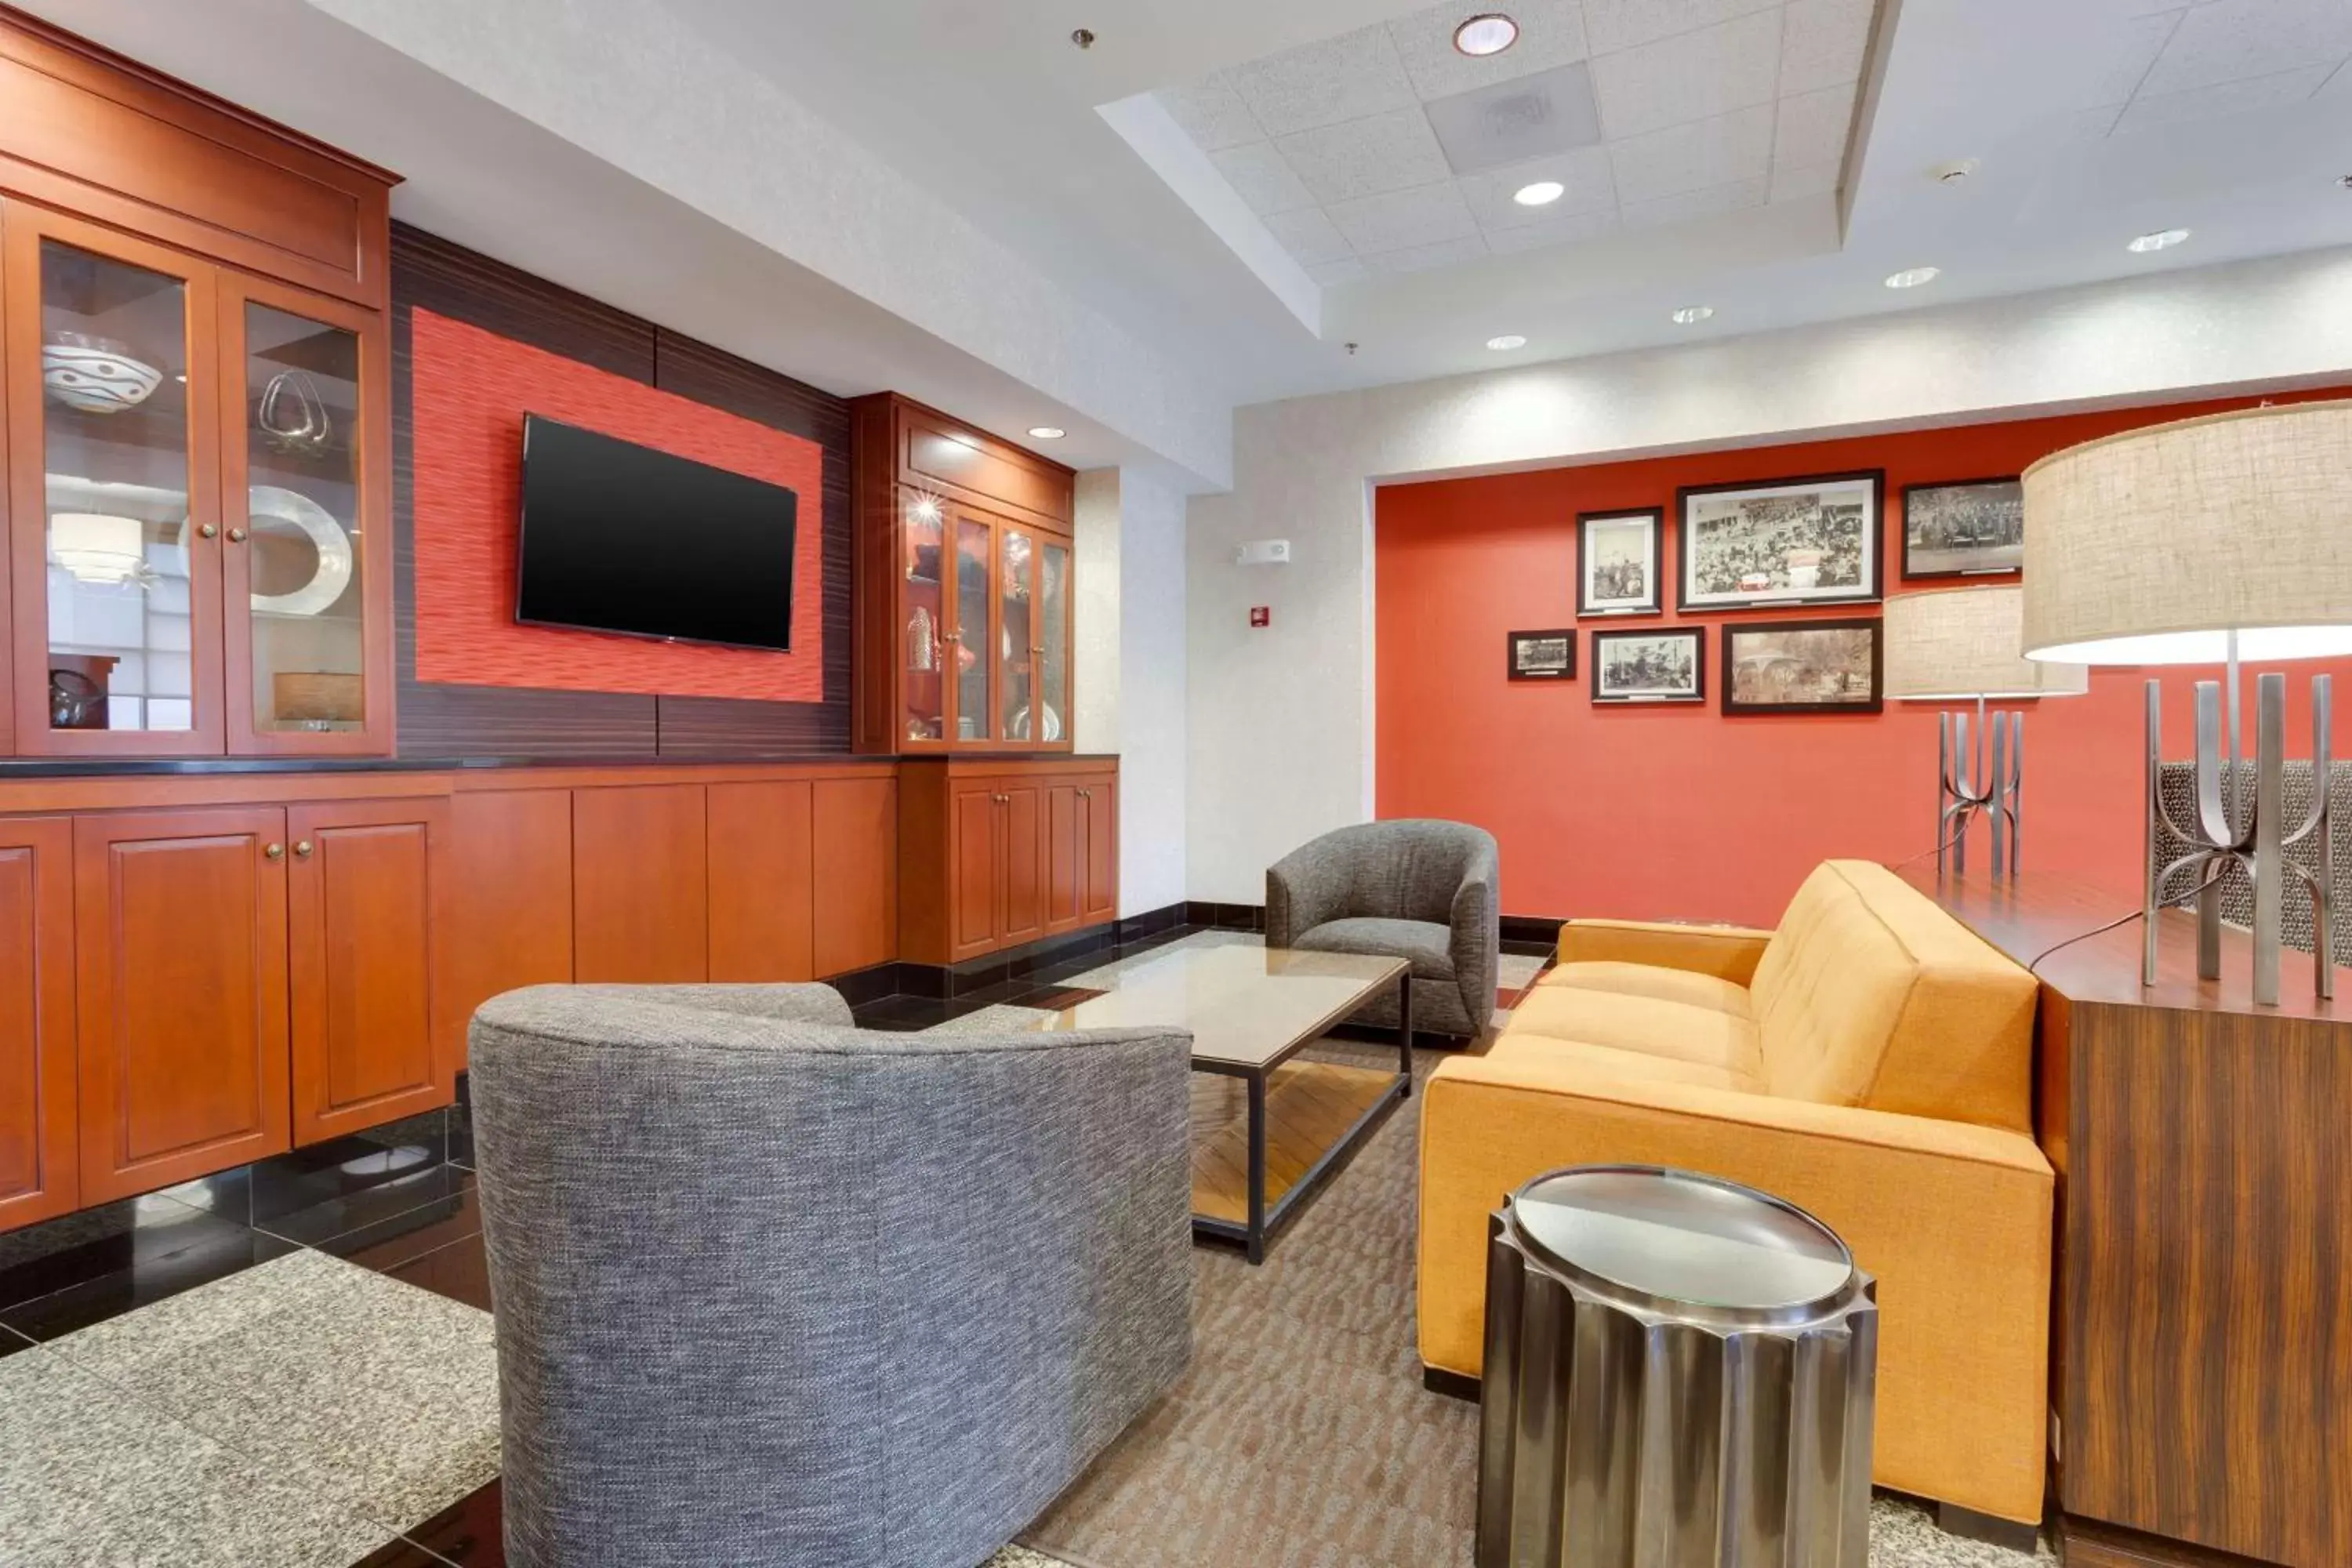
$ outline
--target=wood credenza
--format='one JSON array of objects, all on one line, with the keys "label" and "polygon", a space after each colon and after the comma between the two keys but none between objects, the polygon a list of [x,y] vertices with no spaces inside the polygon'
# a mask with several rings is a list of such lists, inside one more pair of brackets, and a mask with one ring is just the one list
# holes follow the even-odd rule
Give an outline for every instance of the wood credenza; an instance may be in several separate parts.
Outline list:
[{"label": "wood credenza", "polygon": [[467,1021],[487,997],[532,983],[797,982],[859,970],[898,956],[898,777],[890,759],[804,763],[117,775],[0,780],[0,1229],[148,1190],[446,1103],[464,1060]]},{"label": "wood credenza", "polygon": [[2141,987],[2139,923],[2085,936],[2134,909],[2134,899],[2029,875],[2008,885],[1979,877],[1937,883],[1931,871],[1914,879],[1990,943],[2039,975],[2037,1127],[2060,1180],[2052,1397],[2061,1542],[2070,1568],[2268,1563],[2332,1568],[2352,1562],[2352,973],[2338,970],[2335,1000],[2318,999],[2308,956],[2289,952],[2279,1007],[2252,1004],[2248,938],[2225,929],[2223,979],[2196,978],[2194,917],[2171,910],[2159,916],[2159,984]]},{"label": "wood credenza", "polygon": [[1116,916],[1118,879],[1118,783],[1115,763],[1100,757],[1021,761],[1001,758],[909,759],[901,764],[900,816],[901,956],[913,962],[946,966],[1108,921]]}]

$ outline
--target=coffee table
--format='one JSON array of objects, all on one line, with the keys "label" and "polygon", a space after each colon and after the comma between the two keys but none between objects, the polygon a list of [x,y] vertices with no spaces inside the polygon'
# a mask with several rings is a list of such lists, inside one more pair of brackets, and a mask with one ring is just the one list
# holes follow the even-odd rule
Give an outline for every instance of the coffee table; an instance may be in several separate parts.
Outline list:
[{"label": "coffee table", "polygon": [[[1240,1201],[1228,1207],[1202,1175],[1203,1153],[1214,1170],[1219,1140],[1196,1153],[1194,1232],[1242,1243],[1252,1264],[1263,1262],[1269,1237],[1296,1215],[1317,1188],[1412,1090],[1412,984],[1410,966],[1403,959],[1234,945],[1172,948],[1119,973],[1116,989],[1055,1014],[1038,1027],[1056,1031],[1177,1026],[1192,1031],[1193,1070],[1244,1080],[1247,1098]],[[1395,1074],[1291,1058],[1391,984],[1397,988],[1399,1062]],[[1269,1202],[1269,1100],[1276,1116],[1292,1108]]]}]

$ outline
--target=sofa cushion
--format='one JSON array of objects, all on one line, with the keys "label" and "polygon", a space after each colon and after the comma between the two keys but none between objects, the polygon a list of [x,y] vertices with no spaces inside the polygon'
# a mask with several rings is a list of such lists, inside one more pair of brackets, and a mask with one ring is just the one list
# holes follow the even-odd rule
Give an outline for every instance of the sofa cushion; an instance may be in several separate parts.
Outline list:
[{"label": "sofa cushion", "polygon": [[1760,1048],[1753,1024],[1713,1008],[1653,997],[1560,986],[1537,988],[1513,1010],[1502,1038],[1530,1036],[1592,1045],[1638,1055],[1703,1065],[1738,1074],[1761,1074]]},{"label": "sofa cushion", "polygon": [[1774,1095],[2030,1131],[2032,1037],[2038,986],[2031,975],[1960,925],[1922,893],[1880,865],[1834,860],[1817,868],[1801,888],[1759,963],[1749,999],[1760,1038],[1767,1090]]},{"label": "sofa cushion", "polygon": [[1751,1009],[1746,986],[1708,974],[1642,963],[1600,961],[1561,963],[1546,972],[1538,981],[1538,986],[1559,986],[1643,996],[1709,1008],[1738,1017],[1748,1017]]},{"label": "sofa cushion", "polygon": [[1359,917],[1331,921],[1310,928],[1293,940],[1294,949],[1404,958],[1410,962],[1414,979],[1450,982],[1454,979],[1450,928],[1444,924],[1398,919]]},{"label": "sofa cushion", "polygon": [[1486,1055],[1496,1060],[1538,1063],[1575,1072],[1580,1081],[1675,1083],[1714,1089],[1754,1092],[1761,1087],[1760,1064],[1752,1060],[1744,1066],[1693,1061],[1531,1033],[1517,1033],[1500,1037]]}]

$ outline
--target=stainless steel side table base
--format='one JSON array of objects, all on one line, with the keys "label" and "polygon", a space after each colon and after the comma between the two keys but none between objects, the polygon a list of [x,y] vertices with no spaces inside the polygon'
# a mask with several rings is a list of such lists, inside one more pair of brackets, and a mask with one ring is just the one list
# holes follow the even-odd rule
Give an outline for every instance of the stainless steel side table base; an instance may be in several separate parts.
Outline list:
[{"label": "stainless steel side table base", "polygon": [[1790,1205],[1726,1181],[1652,1167],[1595,1166],[1549,1173],[1525,1185],[1491,1218],[1476,1565],[1487,1568],[1867,1568],[1876,1325],[1874,1286],[1828,1227]]}]

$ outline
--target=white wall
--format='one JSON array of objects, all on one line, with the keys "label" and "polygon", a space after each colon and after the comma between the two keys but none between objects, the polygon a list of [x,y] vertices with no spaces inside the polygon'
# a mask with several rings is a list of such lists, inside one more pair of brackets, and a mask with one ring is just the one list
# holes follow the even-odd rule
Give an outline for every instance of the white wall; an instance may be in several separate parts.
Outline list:
[{"label": "white wall", "polygon": [[1184,497],[1139,469],[1084,471],[1077,478],[1075,533],[1077,543],[1076,750],[1118,754],[1120,763],[1120,915],[1157,910],[1186,898],[1186,581]]},{"label": "white wall", "polygon": [[[2324,384],[2352,371],[2352,250],[2338,249],[1892,316],[1255,406],[1236,415],[1234,490],[1192,500],[1189,530],[1189,898],[1257,902],[1265,865],[1319,831],[1372,816],[1372,481],[1534,467],[2162,400],[2224,389]],[[1245,569],[1231,563],[1237,542],[1271,536],[1292,540],[1294,565]],[[1255,632],[1246,623],[1248,605],[1270,605],[1274,626]]]}]

